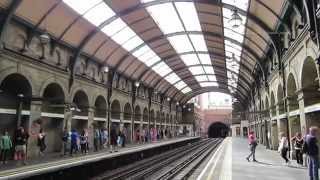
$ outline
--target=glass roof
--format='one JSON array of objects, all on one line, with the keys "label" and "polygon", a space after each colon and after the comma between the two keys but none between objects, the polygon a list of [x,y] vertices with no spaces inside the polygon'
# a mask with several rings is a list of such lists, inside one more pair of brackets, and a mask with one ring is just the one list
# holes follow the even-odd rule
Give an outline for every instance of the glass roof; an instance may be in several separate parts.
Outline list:
[{"label": "glass roof", "polygon": [[[230,38],[224,40],[225,48],[225,56],[228,57],[232,57],[227,59],[226,60],[226,67],[236,73],[232,73],[231,71],[227,71],[228,83],[230,92],[234,93],[237,86],[239,70],[240,66],[238,62],[240,62],[241,57],[242,53],[242,47],[237,44],[243,44],[245,31],[246,16],[244,16],[238,13],[242,20],[241,24],[237,27],[233,29],[233,23],[232,25],[229,21],[231,18],[234,11],[223,7],[222,10],[223,16],[224,32],[224,36],[228,38]],[[245,11],[247,11],[248,7],[248,0],[222,0],[223,3],[229,4],[241,9]],[[235,41],[239,42],[237,43],[233,42]],[[228,40],[232,39],[232,41]]]},{"label": "glass roof", "polygon": [[[167,38],[177,53],[194,52],[189,54],[180,55],[180,57],[186,66],[194,66],[188,68],[192,75],[196,75],[203,74],[206,81],[210,81],[209,77],[205,74],[211,74],[211,76],[214,76],[214,71],[213,67],[208,66],[204,67],[203,64],[212,64],[209,54],[203,54],[197,53],[201,51],[208,52],[207,46],[203,34],[192,34],[186,33],[190,31],[194,31],[201,32],[202,30],[196,8],[194,2],[168,2],[146,7],[147,10],[159,27],[163,33],[169,36]],[[141,0],[142,3],[151,2],[148,0]],[[180,34],[171,35],[178,32]],[[199,77],[195,79],[199,82]],[[185,32],[183,35],[181,32]]]},{"label": "glass roof", "polygon": [[[139,60],[152,69],[167,81],[175,86],[178,90],[182,90],[180,86],[187,86],[180,78],[176,73],[174,73],[170,67],[147,45],[143,45],[142,47],[138,48],[137,47],[145,43],[123,20],[119,17],[103,27],[101,31],[108,35],[111,39],[117,43],[123,48],[129,52]],[[102,24],[107,20],[116,15],[116,14],[104,1],[100,0],[63,0],[63,2],[73,9],[80,15],[81,15],[87,20],[94,25],[98,27]],[[173,19],[168,23],[164,21],[165,19],[161,20],[163,26],[165,26],[169,33],[183,30],[182,25],[181,27],[177,27],[170,23],[177,21],[174,23],[180,23],[179,19],[174,15],[172,16],[177,18]],[[163,10],[166,9],[170,13],[176,13],[173,7],[169,7],[165,6],[156,7]],[[179,81],[181,81],[178,87],[175,83]],[[155,13],[161,13],[161,11],[155,11]],[[178,41],[182,41],[178,37]],[[166,75],[170,73],[167,77]]]}]

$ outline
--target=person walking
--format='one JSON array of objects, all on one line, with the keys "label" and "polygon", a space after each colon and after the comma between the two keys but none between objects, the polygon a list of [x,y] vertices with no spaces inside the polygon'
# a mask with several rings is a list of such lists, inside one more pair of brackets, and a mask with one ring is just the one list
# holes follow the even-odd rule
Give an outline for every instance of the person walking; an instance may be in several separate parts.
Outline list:
[{"label": "person walking", "polygon": [[26,165],[27,153],[27,141],[28,143],[29,134],[25,131],[23,127],[19,127],[19,128],[16,133],[15,138],[15,155],[14,159],[18,161],[22,161],[23,165]]},{"label": "person walking", "polygon": [[308,156],[308,164],[309,174],[310,180],[319,180],[318,170],[319,166],[319,149],[317,145],[317,140],[316,136],[318,132],[318,128],[316,127],[310,127],[309,132],[309,133],[306,137],[306,138],[303,149],[305,149],[306,153]]},{"label": "person walking", "polygon": [[103,133],[104,131],[103,135],[104,133],[104,148],[107,148],[108,146],[108,138],[109,134],[107,128],[104,128]]},{"label": "person walking", "polygon": [[288,158],[287,157],[287,153],[289,149],[288,143],[288,139],[287,138],[283,132],[280,133],[279,147],[278,151],[280,152],[281,156],[285,161],[285,164],[288,165],[290,164],[290,162]]},{"label": "person walking", "polygon": [[246,157],[247,161],[250,162],[250,158],[252,155],[252,158],[253,162],[257,162],[255,158],[255,153],[257,145],[258,145],[253,131],[251,131],[250,133],[249,131],[249,135],[248,137],[250,152],[249,156]]},{"label": "person walking", "polygon": [[136,141],[139,145],[140,143],[140,130],[138,128],[136,131]]},{"label": "person walking", "polygon": [[115,127],[112,127],[110,134],[110,144],[111,146],[110,153],[115,152],[117,152],[116,147],[117,149],[117,133]]},{"label": "person walking", "polygon": [[74,152],[77,153],[78,151],[78,147],[77,143],[78,143],[79,136],[78,132],[74,129],[72,129],[71,134],[71,143],[70,152],[70,156],[72,156]]},{"label": "person walking", "polygon": [[94,150],[96,153],[99,149],[99,145],[100,137],[101,133],[100,135],[100,131],[97,127],[94,132]]},{"label": "person walking", "polygon": [[121,143],[122,147],[125,147],[126,141],[127,132],[125,127],[123,127],[121,135],[122,141],[122,145]]},{"label": "person walking", "polygon": [[61,137],[62,141],[62,145],[61,156],[65,156],[67,152],[68,148],[69,133],[67,128],[64,128],[64,130],[62,134],[62,139]]},{"label": "person walking", "polygon": [[1,156],[1,160],[3,164],[7,164],[8,155],[10,150],[11,150],[12,146],[12,142],[7,130],[5,130],[2,137],[1,138],[0,144]]},{"label": "person walking", "polygon": [[87,154],[88,152],[87,153],[88,148],[87,150],[88,137],[86,132],[84,131],[86,130],[83,130],[80,136],[80,143],[81,153],[83,154]]},{"label": "person walking", "polygon": [[43,130],[42,128],[41,128],[38,135],[37,140],[37,145],[39,148],[39,156],[43,156],[44,154],[44,152],[46,148],[45,139],[46,135]]},{"label": "person walking", "polygon": [[302,147],[304,143],[304,141],[302,137],[301,133],[296,133],[296,135],[290,140],[293,142],[296,156],[297,163],[301,165],[303,165],[303,156]]}]

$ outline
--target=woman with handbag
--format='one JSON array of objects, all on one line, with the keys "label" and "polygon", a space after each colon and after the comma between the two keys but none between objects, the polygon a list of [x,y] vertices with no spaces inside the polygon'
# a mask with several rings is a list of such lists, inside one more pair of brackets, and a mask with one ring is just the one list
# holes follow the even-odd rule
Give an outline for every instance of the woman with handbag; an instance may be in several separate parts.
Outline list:
[{"label": "woman with handbag", "polygon": [[248,139],[249,141],[249,145],[250,153],[248,157],[246,158],[248,162],[250,162],[250,158],[252,155],[253,162],[257,162],[255,158],[255,152],[257,145],[258,145],[253,131],[252,131],[250,132],[249,133]]}]

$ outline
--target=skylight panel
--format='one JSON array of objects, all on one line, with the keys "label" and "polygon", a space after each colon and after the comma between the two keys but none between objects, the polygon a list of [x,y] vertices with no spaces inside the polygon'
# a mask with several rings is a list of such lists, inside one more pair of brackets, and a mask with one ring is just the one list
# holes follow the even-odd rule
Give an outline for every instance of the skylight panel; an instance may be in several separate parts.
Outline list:
[{"label": "skylight panel", "polygon": [[177,9],[185,27],[187,31],[201,31],[201,27],[198,16],[195,6],[193,2],[175,2],[175,5]]},{"label": "skylight panel", "polygon": [[213,87],[218,86],[218,83],[214,82],[201,82],[200,85],[202,87]]},{"label": "skylight panel", "polygon": [[119,18],[113,21],[109,24],[102,28],[101,31],[105,33],[110,37],[111,37],[115,34],[122,30],[123,29],[127,27],[127,24],[121,19]]},{"label": "skylight panel", "polygon": [[167,66],[169,65],[165,64],[167,63],[161,62],[159,63],[152,68],[155,72],[156,72],[161,76],[163,77],[168,74],[172,71],[170,67]]},{"label": "skylight panel", "polygon": [[216,76],[214,75],[208,75],[209,82],[210,81],[215,81],[216,83],[217,79],[216,81]]},{"label": "skylight panel", "polygon": [[111,38],[116,42],[121,45],[127,41],[128,40],[134,37],[135,36],[137,36],[130,27],[127,27],[121,30],[121,31],[117,33],[113,36]]},{"label": "skylight panel", "polygon": [[94,25],[97,26],[98,26],[106,20],[115,15],[115,14],[112,9],[103,2],[102,2],[96,6],[88,11],[88,12],[84,14],[84,18],[85,18]]},{"label": "skylight panel", "polygon": [[207,48],[204,38],[202,34],[190,34],[189,36],[197,52],[198,51],[208,51]]},{"label": "skylight panel", "polygon": [[203,81],[207,81],[208,80],[206,75],[201,75],[199,76],[195,76],[196,80],[199,82]]},{"label": "skylight panel", "polygon": [[189,67],[190,72],[194,75],[206,74],[205,73],[203,69],[202,66],[191,66],[193,67]]},{"label": "skylight panel", "polygon": [[135,57],[139,58],[140,57],[146,53],[150,52],[148,51],[153,51],[146,45],[143,46],[136,50],[132,53]]},{"label": "skylight panel", "polygon": [[159,56],[156,55],[151,58],[147,60],[145,64],[150,67],[161,60]]},{"label": "skylight panel", "polygon": [[98,4],[99,3],[103,1],[99,0],[89,0],[91,1],[87,0],[64,0],[62,1],[74,10],[81,15],[83,14],[91,8]]},{"label": "skylight panel", "polygon": [[212,62],[211,64],[211,59],[209,55],[210,54],[198,54],[198,55],[200,59],[201,64],[204,64],[209,65],[210,64],[211,66]]},{"label": "skylight panel", "polygon": [[200,64],[198,58],[196,54],[184,54],[186,55],[181,55],[180,57],[187,66]]},{"label": "skylight panel", "polygon": [[248,9],[248,0],[222,0],[223,3],[227,4],[232,5],[245,11]]},{"label": "skylight panel", "polygon": [[173,3],[164,3],[162,4],[156,5],[147,7],[147,10],[153,18],[160,28],[164,34],[168,34],[176,32],[179,32],[184,30],[182,25],[176,12],[172,4]]},{"label": "skylight panel", "polygon": [[184,89],[182,88],[186,87],[186,84],[182,81],[178,82],[175,84],[175,87],[179,90]]},{"label": "skylight panel", "polygon": [[135,36],[129,40],[122,45],[123,48],[130,52],[132,50],[138,46],[144,43],[144,42],[139,36]]},{"label": "skylight panel", "polygon": [[194,51],[192,46],[187,36],[188,35],[175,35],[177,36],[172,36],[168,37],[168,39],[172,46],[173,46],[177,53],[182,53],[187,52]]},{"label": "skylight panel", "polygon": [[169,83],[173,84],[180,80],[180,79],[175,73],[171,73],[171,74],[165,77],[165,78]]},{"label": "skylight panel", "polygon": [[214,74],[214,70],[212,66],[203,66],[203,68],[204,68],[206,73],[209,74]]},{"label": "skylight panel", "polygon": [[191,90],[191,88],[187,87],[185,88],[181,91],[185,94],[190,92]]},{"label": "skylight panel", "polygon": [[233,39],[241,43],[243,42],[244,38],[244,36],[233,31],[229,29],[224,29],[224,34],[225,36]]}]

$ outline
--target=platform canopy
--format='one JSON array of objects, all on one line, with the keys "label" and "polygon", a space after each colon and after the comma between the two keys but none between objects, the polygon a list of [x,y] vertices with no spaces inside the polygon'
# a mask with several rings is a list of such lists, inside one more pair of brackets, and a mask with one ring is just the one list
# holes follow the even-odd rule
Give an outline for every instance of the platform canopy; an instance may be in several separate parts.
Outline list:
[{"label": "platform canopy", "polygon": [[[121,74],[165,94],[165,95],[183,103],[192,97],[203,92],[214,91],[229,93],[243,101],[249,95],[252,82],[254,69],[260,66],[271,44],[270,32],[275,31],[282,20],[283,9],[287,7],[290,1],[282,0],[22,0],[14,13],[16,18],[24,21],[38,29],[45,30],[58,42],[62,42],[81,54],[91,58],[90,59],[110,68]],[[0,0],[0,8],[9,9],[17,0]]]}]

